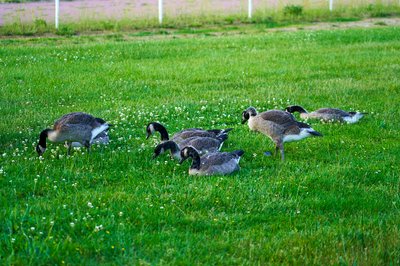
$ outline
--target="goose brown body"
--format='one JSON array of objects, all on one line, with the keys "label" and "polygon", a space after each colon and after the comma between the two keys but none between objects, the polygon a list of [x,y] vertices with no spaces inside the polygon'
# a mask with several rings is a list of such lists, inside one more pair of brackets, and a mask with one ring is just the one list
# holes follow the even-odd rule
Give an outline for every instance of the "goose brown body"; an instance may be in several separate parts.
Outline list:
[{"label": "goose brown body", "polygon": [[280,150],[282,160],[284,160],[284,148],[283,143],[293,141],[301,140],[312,135],[317,136],[322,136],[322,134],[311,128],[308,124],[296,121],[293,115],[287,112],[278,110],[272,110],[260,113],[258,113],[254,107],[250,107],[242,113],[242,123],[248,122],[250,130],[259,132],[267,136],[275,143],[276,147],[275,151]]},{"label": "goose brown body", "polygon": [[63,116],[54,123],[53,129],[46,129],[41,132],[39,142],[36,149],[39,155],[43,154],[46,148],[46,138],[53,142],[66,142],[68,147],[68,153],[69,155],[72,146],[72,142],[77,142],[83,145],[89,150],[90,146],[95,138],[100,134],[108,129],[109,125],[103,119],[95,117],[89,114],[81,112],[77,112],[73,113],[70,113]]},{"label": "goose brown body", "polygon": [[[185,129],[175,133],[172,137],[171,140],[178,144],[184,140],[189,138],[196,137],[205,137],[216,138],[222,134],[225,134],[231,130],[231,128],[227,129],[217,129],[205,130],[198,128],[188,128],[190,129]],[[156,122],[152,122],[147,125],[146,130],[146,139],[156,132],[159,132],[161,136],[161,141],[166,141],[170,140],[169,134],[166,129],[162,124]]]},{"label": "goose brown body", "polygon": [[306,119],[317,119],[325,121],[334,121],[351,123],[355,123],[359,121],[366,113],[358,112],[347,112],[343,110],[335,108],[321,108],[312,112],[307,112],[304,108],[300,106],[295,105],[293,106],[288,106],[285,110],[290,113],[299,112],[301,118]]},{"label": "goose brown body", "polygon": [[195,148],[190,146],[182,149],[181,152],[181,163],[187,159],[192,157],[192,163],[189,169],[189,175],[213,175],[218,174],[223,175],[230,174],[240,169],[239,165],[240,157],[245,153],[241,150],[230,152],[221,152],[209,153],[201,157]]},{"label": "goose brown body", "polygon": [[181,159],[180,152],[184,147],[188,146],[192,146],[198,151],[199,155],[203,155],[207,153],[211,153],[219,151],[221,148],[223,143],[227,138],[227,134],[223,134],[216,138],[206,137],[192,137],[182,140],[179,144],[171,140],[163,142],[156,147],[154,151],[153,158],[158,156],[168,150],[170,150],[173,157],[177,159]]}]

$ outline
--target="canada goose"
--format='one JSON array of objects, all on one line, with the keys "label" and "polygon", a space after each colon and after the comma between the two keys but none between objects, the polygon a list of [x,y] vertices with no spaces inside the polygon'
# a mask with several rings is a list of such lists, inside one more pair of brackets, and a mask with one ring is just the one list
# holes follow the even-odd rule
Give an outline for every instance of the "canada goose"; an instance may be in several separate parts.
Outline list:
[{"label": "canada goose", "polygon": [[185,139],[178,144],[173,141],[167,141],[160,143],[162,144],[157,145],[154,151],[153,158],[155,158],[169,149],[171,152],[171,156],[179,160],[180,158],[181,160],[180,151],[183,147],[190,146],[194,147],[198,151],[200,155],[205,155],[203,154],[215,152],[220,150],[222,146],[224,141],[229,137],[226,133],[222,134],[215,138],[205,137],[193,137]]},{"label": "canada goose", "polygon": [[192,159],[192,163],[189,169],[189,175],[202,175],[225,174],[229,174],[240,169],[239,165],[240,157],[244,154],[244,150],[239,150],[231,152],[221,152],[209,153],[201,157],[196,149],[192,146],[188,146],[183,148],[180,153],[181,157],[180,164],[188,158],[191,157]]},{"label": "canada goose", "polygon": [[332,108],[322,108],[310,113],[307,112],[304,108],[300,106],[294,105],[295,106],[290,106],[285,109],[286,111],[291,113],[298,112],[300,113],[300,117],[304,119],[318,119],[326,121],[335,121],[351,123],[355,123],[359,121],[366,113],[358,112],[347,112],[340,109]]},{"label": "canada goose", "polygon": [[292,141],[296,141],[311,136],[322,136],[322,134],[311,128],[308,124],[296,121],[292,114],[284,111],[276,110],[272,110],[264,112],[258,114],[254,107],[250,107],[242,113],[242,125],[248,120],[248,125],[251,130],[260,132],[270,137],[276,146],[275,154],[279,148],[281,155],[281,159],[284,160],[284,148],[283,143]]},{"label": "canada goose", "polygon": [[93,141],[99,134],[107,130],[110,125],[100,118],[96,118],[89,114],[81,112],[77,112],[73,113],[70,113],[63,116],[54,123],[53,129],[45,129],[40,133],[39,142],[36,148],[37,154],[41,155],[45,152],[46,148],[46,138],[53,142],[66,142],[68,147],[67,153],[69,156],[72,145],[72,142],[78,142],[87,148],[88,152]]},{"label": "canada goose", "polygon": [[[172,140],[178,144],[184,140],[185,139],[192,137],[208,137],[215,138],[220,135],[228,132],[232,130],[232,128],[224,129],[219,129],[205,130],[198,128],[191,128],[189,129],[185,129],[175,133],[171,139]],[[166,129],[162,124],[156,122],[152,122],[147,125],[146,130],[146,137],[147,139],[153,134],[157,131],[160,132],[161,137],[161,141],[165,141],[169,140],[169,135]]]}]

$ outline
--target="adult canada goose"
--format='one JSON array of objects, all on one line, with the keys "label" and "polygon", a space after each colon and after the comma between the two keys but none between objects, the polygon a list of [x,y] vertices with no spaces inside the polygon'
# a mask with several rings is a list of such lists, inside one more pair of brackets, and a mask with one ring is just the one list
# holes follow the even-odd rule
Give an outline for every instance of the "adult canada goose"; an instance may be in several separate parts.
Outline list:
[{"label": "adult canada goose", "polygon": [[160,143],[162,144],[157,145],[154,151],[153,158],[155,158],[169,149],[171,152],[171,156],[177,159],[181,159],[180,152],[183,147],[190,146],[194,147],[198,152],[201,155],[208,153],[216,152],[220,150],[222,146],[224,141],[229,137],[226,133],[222,134],[215,138],[205,137],[193,137],[182,140],[179,144],[173,141],[167,141]]},{"label": "adult canada goose", "polygon": [[275,154],[279,148],[281,155],[281,159],[284,160],[284,148],[283,143],[292,141],[296,141],[311,136],[322,136],[322,134],[311,128],[308,124],[296,121],[293,115],[287,112],[278,110],[272,110],[264,112],[258,114],[254,107],[250,107],[242,113],[242,125],[248,120],[248,125],[251,130],[260,132],[270,137],[276,146]]},{"label": "adult canada goose", "polygon": [[69,156],[72,145],[72,142],[78,142],[87,148],[88,152],[93,141],[99,134],[107,130],[110,125],[100,118],[96,118],[89,114],[81,112],[77,112],[73,113],[70,113],[63,116],[54,123],[53,129],[45,129],[40,133],[39,142],[36,148],[37,154],[41,155],[45,152],[46,148],[46,138],[53,142],[66,142],[68,149],[67,153]]},{"label": "adult canada goose", "polygon": [[200,175],[229,174],[240,169],[239,165],[240,157],[244,154],[244,150],[238,150],[231,152],[221,152],[209,153],[201,157],[198,152],[194,147],[188,146],[190,147],[184,147],[181,151],[181,157],[180,164],[188,158],[191,157],[192,159],[192,163],[189,169],[189,175]]},{"label": "adult canada goose", "polygon": [[[184,140],[185,139],[193,137],[208,137],[215,138],[220,135],[228,132],[232,130],[232,128],[224,129],[219,129],[205,130],[198,128],[188,128],[190,129],[185,129],[178,132],[174,134],[171,140],[178,144]],[[157,131],[160,133],[161,137],[161,141],[165,141],[170,140],[169,135],[166,129],[162,124],[156,122],[152,122],[147,125],[146,130],[146,138],[148,138]]]},{"label": "adult canada goose", "polygon": [[334,108],[322,108],[315,111],[309,113],[302,107],[297,105],[293,105],[286,108],[285,110],[290,113],[299,112],[301,118],[306,119],[317,119],[327,121],[335,121],[351,123],[355,123],[359,121],[366,113],[358,112],[347,112],[343,110]]}]

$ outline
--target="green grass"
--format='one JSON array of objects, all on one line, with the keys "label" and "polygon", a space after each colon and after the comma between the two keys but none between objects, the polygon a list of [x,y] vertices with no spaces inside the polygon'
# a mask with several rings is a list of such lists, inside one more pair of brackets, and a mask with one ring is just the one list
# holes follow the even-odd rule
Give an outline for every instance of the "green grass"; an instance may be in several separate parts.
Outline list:
[{"label": "green grass", "polygon": [[316,22],[342,22],[355,21],[367,18],[382,17],[391,17],[400,15],[400,5],[369,4],[371,5],[336,6],[331,13],[328,8],[315,7],[309,4],[304,6],[295,6],[302,7],[301,12],[294,15],[287,11],[291,6],[279,6],[276,10],[260,8],[254,12],[252,19],[248,19],[247,14],[232,14],[228,15],[211,13],[193,15],[165,16],[162,25],[159,24],[157,17],[150,19],[145,19],[141,18],[135,19],[124,17],[117,19],[109,19],[104,17],[100,17],[95,20],[83,17],[81,19],[71,22],[61,20],[59,29],[56,30],[53,23],[48,23],[44,20],[39,18],[31,23],[24,23],[18,20],[8,22],[4,25],[0,26],[0,36],[32,36],[55,35],[67,36],[83,34],[93,32],[104,32],[108,33],[113,32],[153,32],[153,34],[165,30],[181,32],[193,31],[193,27],[197,32],[214,30],[221,31],[229,31],[230,27],[238,25],[255,25],[259,27],[274,28],[290,25],[305,24]]},{"label": "green grass", "polygon": [[[243,264],[324,264],[396,265],[400,263],[399,163],[400,147],[399,101],[400,97],[400,28],[381,27],[374,29],[284,32],[184,38],[133,39],[126,41],[118,35],[107,37],[94,36],[0,40],[0,133],[0,203],[0,260],[2,264],[25,265],[36,264],[222,264],[226,265]],[[171,133],[187,127],[219,128],[234,127],[223,150],[245,149],[240,172],[230,176],[188,177],[189,162],[179,165],[165,156],[150,160],[158,137],[145,140],[145,125],[151,121],[158,121],[166,125]],[[325,136],[286,144],[286,161],[282,163],[278,157],[265,157],[262,152],[273,149],[272,141],[260,134],[250,132],[247,125],[240,125],[241,112],[251,104],[261,111],[275,108],[282,109],[291,104],[300,104],[310,110],[325,106],[370,112],[360,123],[354,125],[312,122],[313,127]],[[34,148],[41,130],[50,126],[61,115],[73,111],[84,111],[105,119],[115,125],[111,131],[112,143],[105,147],[94,146],[91,155],[77,149],[71,157],[66,157],[66,149],[61,145],[50,144],[43,158],[38,158]]]}]

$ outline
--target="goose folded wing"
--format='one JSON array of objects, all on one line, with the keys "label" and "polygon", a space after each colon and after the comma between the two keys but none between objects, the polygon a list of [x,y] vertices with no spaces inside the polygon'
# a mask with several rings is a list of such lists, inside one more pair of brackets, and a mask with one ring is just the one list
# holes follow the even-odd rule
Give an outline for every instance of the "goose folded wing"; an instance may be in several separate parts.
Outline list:
[{"label": "goose folded wing", "polygon": [[317,112],[321,114],[329,114],[339,116],[346,116],[350,115],[346,112],[342,110],[333,108],[323,108],[316,111]]},{"label": "goose folded wing", "polygon": [[289,113],[281,111],[275,110],[271,110],[273,111],[269,111],[258,114],[265,120],[267,120],[272,122],[283,127],[288,127],[296,124],[296,121],[293,116]]}]

